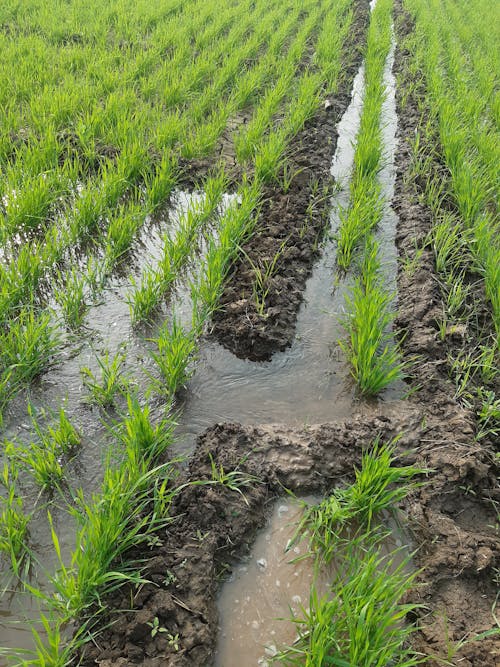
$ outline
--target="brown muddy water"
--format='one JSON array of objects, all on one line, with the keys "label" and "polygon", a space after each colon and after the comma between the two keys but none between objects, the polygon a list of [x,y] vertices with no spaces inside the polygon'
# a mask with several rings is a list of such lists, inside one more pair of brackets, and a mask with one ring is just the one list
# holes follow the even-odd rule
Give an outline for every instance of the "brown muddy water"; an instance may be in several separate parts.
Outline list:
[{"label": "brown muddy water", "polygon": [[[358,131],[364,84],[363,66],[354,80],[352,101],[338,126],[339,138],[331,172],[340,186],[332,201],[331,228],[322,248],[322,253],[307,284],[305,298],[298,317],[295,341],[289,350],[276,354],[269,363],[240,360],[208,337],[202,341],[196,367],[181,402],[176,453],[190,455],[198,435],[218,421],[236,421],[244,424],[281,423],[300,425],[347,418],[356,412],[372,412],[375,403],[359,400],[337,342],[344,334],[340,323],[344,310],[344,297],[353,277],[336,275],[334,235],[339,225],[339,207],[347,206],[355,140]],[[155,331],[138,331],[131,327],[127,294],[130,288],[130,279],[115,279],[103,293],[101,301],[88,310],[85,334],[76,340],[67,339],[60,362],[30,390],[29,400],[36,407],[56,413],[63,404],[70,419],[83,435],[81,448],[67,466],[68,488],[83,488],[86,495],[98,490],[110,442],[100,411],[84,402],[86,391],[81,382],[80,368],[85,365],[97,372],[96,358],[106,350],[112,355],[121,350],[126,357],[123,371],[133,377],[142,400],[154,369],[148,353]],[[298,510],[282,500],[275,509],[269,530],[260,537],[254,549],[255,559],[237,569],[233,584],[242,588],[224,589],[221,595],[221,631],[217,667],[231,667],[228,655],[249,655],[248,662],[238,660],[239,666],[265,664],[274,645],[291,640],[290,627],[282,635],[283,621],[272,620],[291,616],[288,604],[306,604],[310,581],[306,565],[298,576],[282,553],[282,542],[287,540],[287,525]],[[394,242],[396,217],[389,204],[394,190],[394,154],[397,122],[394,97],[395,83],[391,72],[393,50],[385,68],[387,93],[382,120],[386,159],[380,175],[386,200],[384,220],[378,231],[386,278],[395,287],[396,253]],[[35,603],[27,593],[15,590],[0,597],[0,647],[32,648],[32,638],[26,621],[37,616]],[[195,194],[178,193],[168,220],[145,228],[136,252],[133,272],[137,277],[144,266],[158,262],[165,225],[174,225]],[[47,573],[53,572],[56,566],[43,500],[38,498],[39,510],[31,525],[31,546],[38,562],[33,569],[36,583],[43,588]],[[26,396],[9,407],[3,436],[29,443],[34,431],[26,415]],[[64,553],[69,554],[73,546],[75,531],[64,504],[72,499],[69,492],[50,509]],[[188,282],[194,265],[173,292],[172,305],[187,320],[190,310]],[[376,404],[400,399],[404,393],[403,383],[394,385],[379,398]],[[162,399],[149,399],[153,417],[161,417],[166,405]],[[37,499],[37,491],[28,481],[22,489],[24,497]],[[226,195],[223,206],[229,206],[234,196]],[[268,565],[260,571],[258,559],[265,559]],[[245,607],[246,613],[234,609],[234,603]],[[8,664],[0,654],[0,667]],[[291,586],[300,579],[300,588]],[[163,313],[167,318],[172,306]]]},{"label": "brown muddy water", "polygon": [[[297,558],[307,556],[307,542],[304,540],[288,549],[303,511],[302,505],[292,499],[284,498],[275,504],[267,526],[258,536],[253,546],[250,558],[233,570],[231,579],[223,585],[218,604],[220,617],[219,634],[214,667],[231,667],[237,655],[239,667],[268,667],[270,658],[284,645],[293,643],[298,632],[292,618],[300,614],[302,608],[308,608],[311,587],[314,577],[313,559],[310,557],[294,562]],[[322,595],[328,591],[327,576],[318,580],[318,592]],[[304,501],[318,502],[311,498]]]}]

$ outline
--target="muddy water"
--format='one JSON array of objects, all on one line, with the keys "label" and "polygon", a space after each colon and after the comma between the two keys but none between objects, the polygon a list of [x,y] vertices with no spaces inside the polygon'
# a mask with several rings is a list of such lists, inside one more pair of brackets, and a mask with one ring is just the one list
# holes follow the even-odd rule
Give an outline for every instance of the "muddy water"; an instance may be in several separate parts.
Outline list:
[{"label": "muddy water", "polygon": [[[260,534],[255,541],[250,559],[235,568],[231,580],[224,585],[219,599],[220,627],[214,667],[233,667],[236,658],[239,667],[267,666],[271,657],[285,644],[292,644],[297,634],[295,625],[291,619],[309,606],[309,596],[314,574],[312,557],[295,563],[293,560],[307,553],[307,544],[305,540],[287,551],[288,544],[293,537],[297,523],[302,513],[302,506],[296,501],[282,498],[275,506],[267,527]],[[321,595],[327,591],[326,578],[319,587]]]}]

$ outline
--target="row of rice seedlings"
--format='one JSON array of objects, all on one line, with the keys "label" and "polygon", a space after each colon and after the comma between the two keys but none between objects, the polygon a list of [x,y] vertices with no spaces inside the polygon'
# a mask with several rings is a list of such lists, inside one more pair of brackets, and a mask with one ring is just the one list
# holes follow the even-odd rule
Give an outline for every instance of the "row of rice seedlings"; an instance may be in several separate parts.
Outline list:
[{"label": "row of rice seedlings", "polygon": [[[408,641],[415,628],[405,623],[405,618],[418,607],[414,604],[401,602],[413,586],[416,573],[410,573],[410,557],[400,549],[387,550],[384,546],[391,533],[381,525],[381,512],[394,511],[397,503],[404,499],[415,484],[414,477],[423,472],[411,466],[395,466],[395,442],[385,445],[376,440],[371,449],[364,452],[360,470],[356,470],[356,480],[351,486],[337,489],[318,505],[306,506],[293,543],[298,539],[308,539],[317,566],[308,607],[294,620],[297,625],[298,637],[294,644],[280,653],[277,658],[285,665],[312,665],[326,664],[363,667],[395,664],[407,667],[421,663],[420,657],[409,647]],[[326,565],[334,575],[325,595],[320,596],[316,584],[318,574]]]},{"label": "row of rice seedlings", "polygon": [[[169,194],[175,180],[176,161],[165,157],[159,168],[159,178],[155,178],[145,196],[151,199],[151,206],[146,205],[142,211],[138,204],[133,211],[129,206],[113,211],[105,240],[105,260],[100,266],[99,284],[102,288],[105,277],[128,249],[136,232],[144,220],[148,212],[159,205],[160,198]],[[79,215],[80,209],[76,207],[77,224],[69,223],[70,234],[59,234],[49,239],[49,244],[46,236],[42,243],[34,245],[43,249],[42,259],[34,263],[38,269],[35,275],[32,262],[23,263],[27,253],[21,253],[16,264],[27,271],[29,277],[33,276],[28,293],[35,287],[43,273],[43,265],[52,266],[61,255],[64,249],[73,245],[84,229],[88,232],[102,212],[96,204],[94,197],[90,196],[86,200],[91,206],[82,208],[83,218]],[[138,293],[137,299],[142,298],[138,311],[142,308],[143,312],[138,319],[147,317],[163,292],[165,293],[177,272],[178,256],[170,252],[164,254],[164,280],[158,282],[158,275],[152,275],[146,278],[145,289]],[[86,308],[86,304],[83,298],[84,287],[82,278],[73,275],[66,285],[70,289],[65,291],[57,288],[56,295],[61,304],[63,314],[69,326],[75,328],[81,325]],[[109,208],[123,193],[123,188],[131,177],[138,177],[141,171],[143,153],[139,150],[136,156],[141,156],[138,163],[132,151],[133,161],[127,160],[127,154],[122,154],[120,158],[123,168],[123,176],[115,180],[111,172],[110,190],[101,201]],[[11,310],[13,305],[8,283],[2,292],[10,297],[5,304],[5,310]],[[10,283],[18,272],[12,270],[7,275],[12,276]],[[17,293],[21,299],[25,294],[19,289]],[[192,241],[190,234],[185,234],[185,240]],[[34,251],[35,258],[40,256]],[[21,284],[28,282],[22,279]],[[2,385],[3,390],[6,381]]]},{"label": "row of rice seedlings", "polygon": [[[219,81],[218,87],[207,88],[209,95],[205,95],[205,99],[209,99],[210,103],[224,92],[223,87],[230,85],[230,78],[224,73],[229,69],[234,75],[239,68],[238,64],[252,57],[260,46],[262,40],[258,35],[278,21],[279,15],[276,9],[272,15],[268,10],[265,19],[261,21],[264,8],[260,6],[256,17],[251,13],[246,15],[247,21],[254,19],[258,29],[253,36],[250,50],[245,48],[245,44],[239,43],[236,50],[229,47],[235,44],[234,36],[231,36],[231,41],[226,41],[230,38],[225,35],[222,44],[215,43],[216,50],[211,43],[204,54],[216,74]],[[56,145],[52,153],[52,163],[43,167],[39,160],[34,163],[33,168],[36,178],[40,178],[39,174],[43,171],[41,183],[47,189],[46,171],[50,169],[57,172],[58,162],[62,157],[58,154],[56,132],[50,125],[43,128],[44,132],[48,133],[48,137],[42,137],[39,142],[39,153],[46,154],[47,139],[51,137]],[[194,73],[186,80],[190,81],[195,80],[206,82],[210,80],[203,68],[204,62],[199,63],[196,58],[192,65],[198,69],[196,77]],[[141,116],[134,118],[134,134],[143,133],[151,124]],[[17,150],[15,156],[15,163],[16,173],[22,173],[25,181],[25,170],[27,166]],[[236,8],[230,8],[217,17],[224,28],[224,17],[229,11],[234,18],[235,13],[244,11],[245,7]],[[110,137],[102,137],[102,141],[113,146],[121,147],[125,144],[122,138],[112,142]],[[126,123],[120,123],[119,129],[123,137],[130,135]],[[177,75],[177,86],[182,78],[179,70],[174,72],[170,71],[170,75]],[[81,166],[78,157],[69,163],[69,166]],[[219,54],[226,54],[226,59],[221,67],[219,63]],[[114,113],[110,119],[115,125],[119,118],[117,113]],[[238,23],[234,30],[237,31],[237,36],[241,36],[241,27]],[[33,187],[26,193],[26,197],[33,197]],[[130,103],[129,100],[122,114],[127,114]],[[84,169],[78,169],[81,179],[83,176]],[[38,220],[40,216],[28,215],[28,219],[32,217]],[[191,102],[188,88],[186,92],[187,99]],[[19,206],[19,193],[14,202]],[[29,146],[29,154],[33,155],[33,147]],[[89,121],[87,125],[91,127],[96,124]],[[24,144],[20,150],[28,151]],[[176,100],[176,104],[181,104],[183,100]],[[102,117],[97,120],[102,125]],[[64,145],[59,149],[59,153],[64,149]],[[195,119],[192,111],[191,120]],[[110,91],[107,91],[109,105],[109,97]],[[76,175],[72,181],[76,183]],[[174,69],[171,62],[170,70]],[[217,39],[215,34],[212,39]],[[200,72],[204,73],[200,78]]]},{"label": "row of rice seedlings", "polygon": [[[72,456],[81,441],[81,436],[67,416],[65,410],[61,407],[57,419],[51,419],[52,425],[46,421],[46,415],[36,415],[30,405],[28,409],[36,439],[28,445],[15,441],[3,441],[4,461],[0,485],[5,492],[0,494],[0,553],[8,556],[13,574],[22,581],[26,580],[31,561],[31,552],[29,544],[29,525],[33,512],[28,512],[23,498],[18,488],[18,479],[21,471],[27,471],[41,490],[49,493],[62,487],[65,477],[63,466],[63,459]],[[44,423],[40,423],[40,416],[44,418]]]},{"label": "row of rice seedlings", "polygon": [[162,255],[156,268],[148,268],[143,272],[139,286],[132,280],[134,288],[128,297],[133,323],[148,321],[158,307],[160,302],[168,292],[189,258],[193,255],[200,232],[216,212],[228,187],[228,180],[223,169],[204,180],[203,194],[202,200],[192,198],[186,211],[180,217],[175,235],[165,233]]},{"label": "row of rice seedlings", "polygon": [[[407,4],[416,17],[416,32],[412,42],[415,49],[415,58],[421,66],[426,75],[428,107],[436,109],[435,120],[442,154],[449,172],[449,178],[438,191],[427,187],[428,202],[436,213],[441,210],[444,197],[449,195],[454,202],[461,221],[462,234],[470,234],[470,247],[474,261],[475,269],[484,280],[486,295],[492,306],[492,316],[499,341],[500,329],[500,273],[498,268],[500,259],[500,246],[498,242],[498,231],[496,194],[498,153],[497,132],[485,121],[489,100],[483,100],[467,91],[473,79],[467,73],[466,62],[472,58],[472,53],[461,55],[456,43],[456,39],[444,19],[435,20],[435,15],[442,17],[441,6],[437,3],[412,2]],[[429,152],[430,146],[423,149]]]},{"label": "row of rice seedlings", "polygon": [[220,217],[216,232],[208,240],[206,253],[196,270],[196,276],[192,279],[190,287],[192,304],[191,322],[184,326],[174,311],[170,324],[166,322],[154,341],[156,348],[151,354],[160,372],[161,380],[154,383],[156,390],[167,395],[171,401],[181,388],[185,385],[191,374],[192,363],[196,356],[198,348],[198,340],[213,312],[217,307],[225,278],[244,238],[251,232],[255,219],[255,214],[261,195],[258,182],[241,186],[238,192],[237,203],[233,203]]},{"label": "row of rice seedlings", "polygon": [[391,43],[391,16],[392,2],[384,0],[376,5],[372,13],[368,32],[365,62],[365,89],[359,130],[356,139],[356,146],[354,158],[354,166],[350,186],[350,202],[348,208],[340,212],[341,225],[338,233],[337,262],[340,269],[347,270],[351,263],[354,251],[381,219],[383,210],[380,185],[377,177],[382,156],[382,146],[380,120],[385,93],[383,83],[384,70]]},{"label": "row of rice seedlings", "polygon": [[[422,122],[413,145],[414,170],[412,178],[425,183],[423,194],[432,214],[433,224],[430,236],[443,295],[444,307],[443,319],[439,324],[439,334],[442,342],[455,331],[463,331],[464,349],[456,353],[449,353],[450,372],[456,388],[456,397],[477,414],[477,439],[497,437],[500,432],[500,401],[494,390],[499,374],[500,319],[500,247],[496,214],[495,188],[498,158],[495,154],[496,133],[489,119],[495,116],[495,93],[490,89],[487,75],[481,76],[485,54],[480,54],[470,39],[465,42],[461,53],[455,33],[468,12],[465,3],[458,3],[450,9],[453,22],[432,18],[437,8],[418,3],[410,7],[417,17],[416,33],[408,38],[414,57],[414,65],[426,73],[427,90],[419,91],[426,106],[432,110],[425,127]],[[490,336],[479,322],[475,293],[482,282],[491,305],[494,333]],[[468,27],[472,37],[477,37],[482,22],[484,32],[485,19],[477,17]],[[451,177],[444,180],[441,169],[438,173],[434,162],[442,155]],[[476,284],[470,280],[474,274],[478,276]]]},{"label": "row of rice seedlings", "polygon": [[471,57],[466,59],[465,71],[471,71],[473,88],[477,90],[481,96],[478,102],[480,108],[485,108],[487,118],[489,114],[493,122],[498,119],[498,115],[500,111],[498,95],[496,93],[496,73],[500,68],[500,59],[497,53],[496,45],[500,36],[496,23],[492,26],[490,21],[485,21],[486,11],[489,6],[484,0],[477,0],[472,8],[470,3],[451,3],[445,0],[445,9],[450,18],[461,46],[463,54],[470,53]]},{"label": "row of rice seedlings", "polygon": [[317,14],[308,16],[304,22],[298,35],[282,64],[282,73],[278,80],[267,91],[261,102],[255,111],[251,120],[239,131],[234,140],[236,155],[240,162],[244,162],[252,157],[263,136],[282,103],[289,95],[296,77],[297,66],[302,65],[303,56],[308,38],[322,16],[322,11]]},{"label": "row of rice seedlings", "polygon": [[373,10],[369,29],[365,67],[365,92],[354,159],[354,167],[350,190],[350,203],[343,215],[338,238],[337,262],[341,268],[347,269],[351,263],[354,250],[363,242],[363,258],[360,264],[360,273],[346,298],[346,314],[343,320],[343,325],[348,335],[347,340],[338,341],[351,366],[351,373],[361,393],[365,395],[376,395],[393,382],[403,377],[405,366],[397,346],[392,339],[391,326],[394,316],[392,310],[393,297],[385,287],[378,255],[378,245],[373,239],[371,231],[381,220],[384,206],[378,176],[382,154],[382,141],[380,123],[383,100],[385,95],[383,79],[385,66],[391,43],[391,19],[392,1],[380,0]]},{"label": "row of rice seedlings", "polygon": [[[66,238],[61,239],[57,237],[59,242],[51,252],[44,251],[47,258],[47,264],[52,265],[61,258],[62,250],[67,247],[71,249],[82,235],[82,231],[86,236],[96,230],[95,222],[105,217],[105,211],[97,204],[104,199],[100,192],[89,190],[88,197],[85,191],[83,191],[76,202],[71,205],[76,214],[71,214],[69,227],[71,232]],[[171,181],[173,178],[175,160],[167,159],[167,174]],[[110,211],[111,207],[117,202],[115,197],[113,202],[106,197],[106,209]],[[41,244],[45,248],[51,248],[51,244],[47,244],[47,235]],[[126,183],[127,178],[119,176],[118,183]],[[155,207],[159,202],[159,198],[155,192],[154,201]],[[160,169],[165,171],[164,157]],[[31,254],[36,255],[36,246]],[[176,138],[180,138],[179,131]],[[124,192],[119,192],[120,197]],[[157,178],[155,174],[153,181]]]},{"label": "row of rice seedlings", "polygon": [[393,382],[403,378],[407,363],[403,361],[397,345],[393,340],[391,326],[394,316],[392,310],[393,297],[385,288],[378,255],[378,245],[370,236],[366,241],[360,276],[356,278],[354,285],[346,299],[347,312],[344,318],[343,325],[348,335],[348,339],[339,341],[339,345],[344,352],[351,367],[351,373],[361,393],[365,395],[376,395]]},{"label": "row of rice seedlings", "polygon": [[[189,256],[197,230],[214,212],[219,202],[224,189],[218,186],[217,180],[224,177],[222,176],[207,180],[204,185],[206,196],[204,204],[192,203],[186,214],[182,217],[174,244],[167,236],[164,247],[163,257],[158,268],[154,269],[147,269],[143,274],[140,285],[136,286],[129,298],[131,302],[132,319],[137,322],[149,319],[160,300],[169,289],[178,272]],[[293,57],[300,60],[302,51],[305,45],[305,40],[319,20],[316,14],[304,28],[293,43]],[[287,76],[291,76],[293,72],[291,60],[287,60],[290,72]],[[284,149],[284,136],[279,146],[280,154]],[[233,99],[239,99],[238,92]],[[220,124],[225,125],[224,118]],[[214,189],[214,197],[210,194]],[[296,48],[297,44],[301,49]]]}]

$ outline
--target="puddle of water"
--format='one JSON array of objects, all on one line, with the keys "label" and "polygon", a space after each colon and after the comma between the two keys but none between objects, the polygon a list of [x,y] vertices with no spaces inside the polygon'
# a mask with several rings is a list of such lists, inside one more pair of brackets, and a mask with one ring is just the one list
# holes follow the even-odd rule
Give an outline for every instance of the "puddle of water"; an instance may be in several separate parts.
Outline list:
[{"label": "puddle of water", "polygon": [[239,667],[267,667],[269,658],[283,645],[293,643],[297,635],[296,626],[291,620],[293,614],[299,614],[302,607],[307,608],[314,574],[312,557],[293,563],[293,559],[305,554],[307,550],[307,542],[303,541],[289,551],[285,551],[296,529],[296,524],[302,513],[302,508],[297,501],[282,499],[275,506],[267,528],[261,532],[255,541],[250,559],[234,569],[232,579],[223,585],[218,604],[220,617],[218,641],[214,667],[233,667],[236,655]]}]

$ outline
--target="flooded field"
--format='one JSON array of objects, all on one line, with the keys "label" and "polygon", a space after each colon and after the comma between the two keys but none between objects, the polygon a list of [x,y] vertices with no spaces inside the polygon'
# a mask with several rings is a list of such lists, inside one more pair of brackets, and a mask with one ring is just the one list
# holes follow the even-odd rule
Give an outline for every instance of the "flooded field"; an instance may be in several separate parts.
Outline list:
[{"label": "flooded field", "polygon": [[[496,667],[499,658],[496,608],[500,545],[498,534],[499,323],[497,160],[495,12],[484,0],[341,0],[201,2],[197,1],[54,3],[6,0],[0,11],[0,523],[0,665],[233,667],[310,664],[368,665],[416,664]],[[365,617],[362,642],[355,627]]]}]

